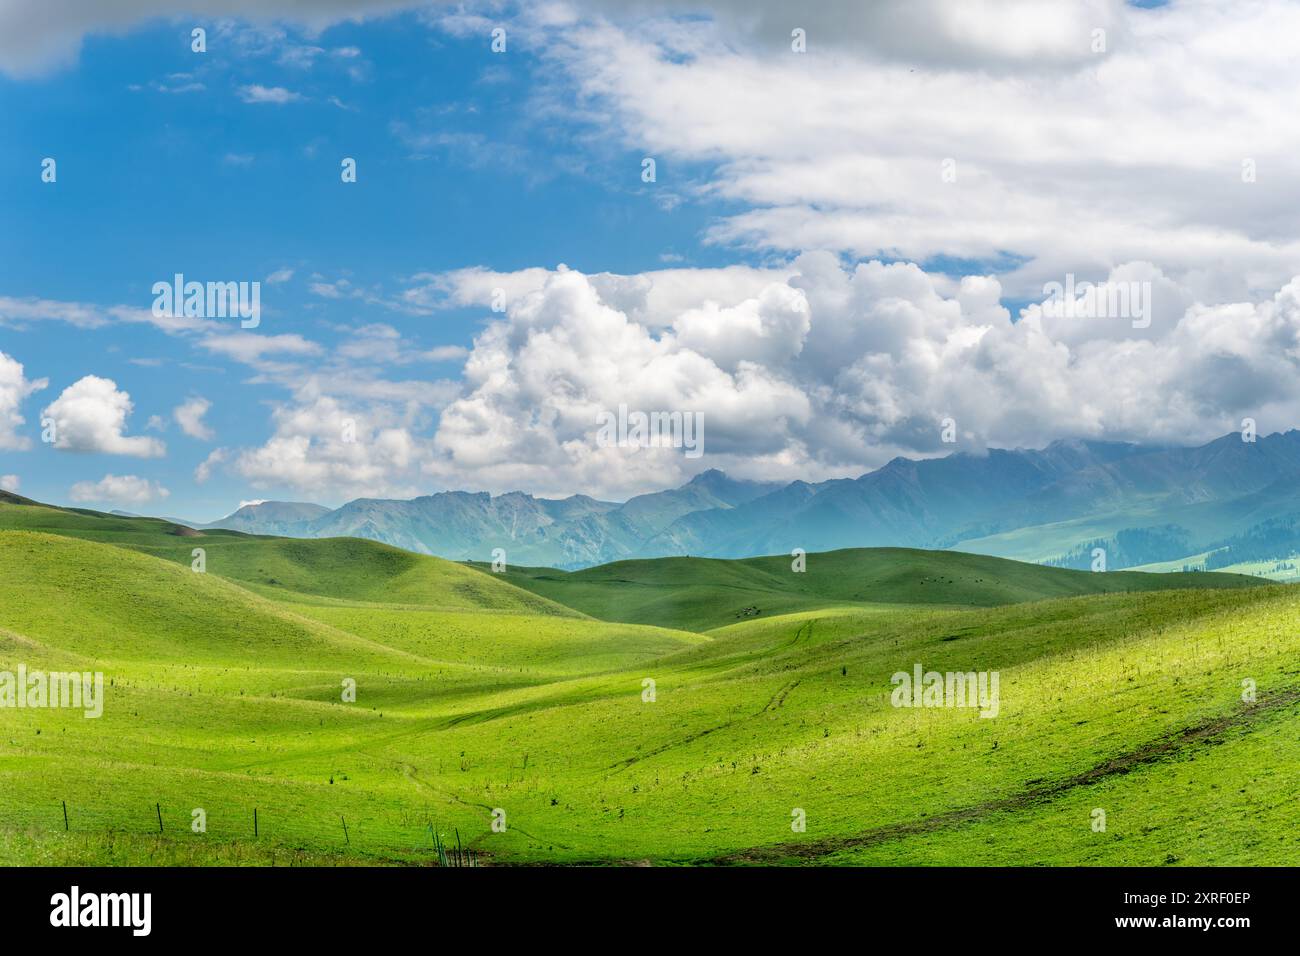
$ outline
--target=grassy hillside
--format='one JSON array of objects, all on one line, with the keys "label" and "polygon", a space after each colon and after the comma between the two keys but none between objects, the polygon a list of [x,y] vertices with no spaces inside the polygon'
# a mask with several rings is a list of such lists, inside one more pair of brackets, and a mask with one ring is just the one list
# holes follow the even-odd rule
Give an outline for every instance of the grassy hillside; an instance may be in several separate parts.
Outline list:
[{"label": "grassy hillside", "polygon": [[874,604],[990,606],[1057,597],[1133,591],[1258,586],[1260,581],[1240,575],[1192,573],[1150,574],[1131,572],[1092,573],[1027,564],[983,555],[888,548],[852,549],[809,555],[804,573],[793,572],[791,557],[777,556],[732,561],[698,558],[670,558],[619,562],[575,572],[520,567],[495,576],[600,619],[702,630],[746,619],[820,608]]},{"label": "grassy hillside", "polygon": [[[1300,639],[1294,627],[1300,592],[1197,573],[1173,589],[1069,595],[1069,589],[1122,581],[1122,575],[1088,575],[953,554],[858,552],[810,556],[806,575],[791,575],[787,558],[742,562],[670,562],[617,572],[604,583],[573,575],[589,595],[617,594],[636,615],[656,613],[653,590],[704,589],[677,603],[696,626],[717,602],[764,594],[763,612],[702,633],[587,618],[476,569],[345,550],[330,541],[284,543],[235,535],[211,548],[207,575],[189,570],[191,541],[140,519],[120,519],[122,546],[104,517],[0,504],[0,523],[61,523],[61,531],[0,530],[0,668],[102,670],[108,688],[102,719],[65,709],[0,709],[0,863],[430,863],[434,829],[497,862],[1226,864],[1293,865],[1300,860],[1300,820],[1289,771],[1300,759]],[[919,665],[938,672],[997,671],[1001,685],[996,718],[965,708],[891,706],[892,675]],[[805,609],[778,615],[777,601],[802,601]],[[191,830],[194,809],[206,812],[207,832]],[[491,829],[496,810],[505,812],[505,832]],[[1106,830],[1093,829],[1095,810],[1106,811]],[[340,693],[353,680],[355,703]]]},{"label": "grassy hillside", "polygon": [[194,548],[204,549],[207,573],[233,580],[266,594],[293,600],[297,595],[469,609],[487,608],[572,616],[574,612],[499,580],[484,579],[482,575],[460,564],[407,552],[376,542],[352,538],[304,540],[247,535],[225,530],[197,531],[159,519],[121,517],[94,512],[0,501],[0,530],[36,531],[125,547],[191,567]]},{"label": "grassy hillside", "polygon": [[3,625],[21,645],[74,662],[113,660],[122,661],[246,664],[321,665],[402,660],[401,655],[386,647],[370,645],[346,633],[316,625],[285,607],[216,577],[109,545],[32,532],[0,532],[0,577],[4,582]]}]

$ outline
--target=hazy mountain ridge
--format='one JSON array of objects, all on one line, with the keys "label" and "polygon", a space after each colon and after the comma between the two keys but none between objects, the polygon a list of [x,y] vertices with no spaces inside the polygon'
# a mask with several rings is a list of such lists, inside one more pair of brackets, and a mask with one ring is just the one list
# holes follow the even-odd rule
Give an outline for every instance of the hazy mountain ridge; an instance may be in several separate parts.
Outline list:
[{"label": "hazy mountain ridge", "polygon": [[1113,545],[1115,567],[1128,566],[1154,551],[1133,545],[1157,533],[1166,542],[1186,540],[1190,554],[1300,508],[1300,430],[1244,441],[1235,433],[1191,449],[1065,439],[1041,449],[992,450],[921,460],[899,458],[855,479],[787,483],[742,481],[710,469],[678,488],[638,496],[620,504],[579,495],[550,500],[515,491],[495,497],[485,492],[449,491],[408,500],[356,499],[335,510],[300,503],[268,502],[248,506],[206,527],[306,537],[355,536],[456,560],[491,560],[494,549],[504,549],[509,564],[578,568],[628,558],[686,555],[729,558],[858,547],[940,547],[1076,566],[1086,547]]},{"label": "hazy mountain ridge", "polygon": [[305,523],[329,513],[329,509],[317,504],[297,502],[267,501],[243,505],[232,514],[218,521],[195,527],[212,528],[221,528],[259,534],[292,534],[292,530]]},{"label": "hazy mountain ridge", "polygon": [[[489,560],[495,548],[505,549],[508,562],[563,567],[580,567],[637,555],[646,540],[684,514],[702,510],[730,508],[772,491],[779,484],[732,479],[718,471],[707,471],[679,488],[637,496],[624,503],[609,502],[578,494],[562,499],[538,498],[519,491],[496,496],[483,492],[449,491],[408,500],[357,499],[333,510],[276,501],[246,506],[227,518],[202,526],[301,537],[363,537],[409,550],[457,560]],[[291,521],[292,508],[320,509]],[[268,520],[258,522],[264,512]]]}]

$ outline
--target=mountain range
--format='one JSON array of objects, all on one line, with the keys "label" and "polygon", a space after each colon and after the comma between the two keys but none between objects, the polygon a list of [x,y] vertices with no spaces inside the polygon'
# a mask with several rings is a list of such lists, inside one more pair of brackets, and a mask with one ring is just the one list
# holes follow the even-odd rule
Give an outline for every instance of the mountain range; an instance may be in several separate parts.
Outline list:
[{"label": "mountain range", "polygon": [[1300,430],[1245,440],[1235,432],[1198,447],[1158,447],[1116,442],[1061,440],[1040,449],[991,450],[922,460],[898,458],[858,478],[815,482],[760,482],[734,479],[716,470],[705,471],[680,487],[611,503],[580,494],[550,500],[515,491],[496,496],[483,492],[449,491],[408,500],[358,499],[332,510],[316,504],[274,501],[247,504],[220,521],[190,526],[300,537],[361,537],[455,560],[489,560],[500,547],[511,564],[575,569],[622,559],[687,555],[727,558],[880,546],[943,548],[1074,567],[1090,567],[1095,547],[1105,548],[1110,568],[1183,561],[1191,566],[1232,566],[1235,546],[1258,562],[1261,546],[1279,560],[1300,544],[1300,502]]}]

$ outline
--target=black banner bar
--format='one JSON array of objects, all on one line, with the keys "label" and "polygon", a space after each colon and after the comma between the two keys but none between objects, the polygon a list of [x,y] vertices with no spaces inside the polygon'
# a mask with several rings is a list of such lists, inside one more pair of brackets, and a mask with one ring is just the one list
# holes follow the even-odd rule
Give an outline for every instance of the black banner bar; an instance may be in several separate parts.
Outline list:
[{"label": "black banner bar", "polygon": [[0,915],[8,942],[32,936],[157,940],[171,944],[192,941],[325,942],[427,932],[435,938],[475,927],[495,942],[514,937],[536,944],[538,931],[552,932],[560,921],[568,934],[593,938],[601,934],[655,934],[690,924],[692,937],[769,941],[775,933],[842,929],[867,938],[904,931],[937,940],[1011,940],[1205,937],[1228,944],[1256,931],[1285,932],[1295,923],[1295,869],[1116,869],[460,868],[237,869],[61,868],[0,870]]}]

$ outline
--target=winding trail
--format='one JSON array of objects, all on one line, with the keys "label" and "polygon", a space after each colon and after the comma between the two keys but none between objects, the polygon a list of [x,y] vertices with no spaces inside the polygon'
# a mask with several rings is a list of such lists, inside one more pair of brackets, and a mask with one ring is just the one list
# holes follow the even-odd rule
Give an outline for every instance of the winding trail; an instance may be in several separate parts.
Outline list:
[{"label": "winding trail", "polygon": [[1080,773],[1020,791],[1012,795],[908,822],[878,827],[853,835],[803,842],[790,842],[748,849],[692,862],[720,865],[772,863],[787,860],[815,860],[844,850],[872,846],[916,835],[961,826],[1000,812],[1019,810],[1051,801],[1074,789],[1089,786],[1111,777],[1123,775],[1164,758],[1211,741],[1225,733],[1257,723],[1278,711],[1300,701],[1300,687],[1292,687],[1224,715],[1165,735],[1136,750],[1119,755]]}]

